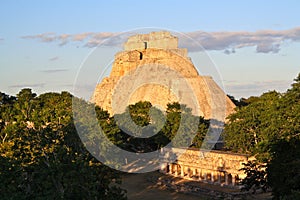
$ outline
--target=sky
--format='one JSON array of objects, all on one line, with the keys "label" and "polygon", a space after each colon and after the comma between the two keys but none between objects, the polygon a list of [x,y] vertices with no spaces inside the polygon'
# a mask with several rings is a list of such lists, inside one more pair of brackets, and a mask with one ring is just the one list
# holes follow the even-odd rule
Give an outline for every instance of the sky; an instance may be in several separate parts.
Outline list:
[{"label": "sky", "polygon": [[[256,0],[246,1],[210,1],[188,0],[184,1],[168,0],[136,1],[132,0],[124,1],[39,1],[28,0],[24,1],[2,0],[0,4],[0,91],[15,96],[23,87],[30,87],[35,92],[39,94],[52,91],[72,91],[79,76],[88,83],[82,89],[92,91],[96,85],[94,81],[89,83],[90,75],[81,68],[90,66],[86,62],[93,62],[94,72],[100,81],[100,74],[107,70],[107,66],[114,54],[121,49],[117,48],[125,39],[117,36],[126,33],[153,30],[168,30],[184,34],[193,39],[196,43],[189,43],[179,37],[183,47],[187,48],[192,58],[200,51],[196,44],[201,44],[207,55],[211,60],[220,77],[218,84],[223,85],[225,92],[237,98],[261,95],[265,91],[275,90],[282,92],[286,91],[300,71],[300,1],[260,1]],[[108,48],[103,48],[97,52],[94,48],[106,41]],[[81,97],[88,98],[87,94],[83,92]]]}]

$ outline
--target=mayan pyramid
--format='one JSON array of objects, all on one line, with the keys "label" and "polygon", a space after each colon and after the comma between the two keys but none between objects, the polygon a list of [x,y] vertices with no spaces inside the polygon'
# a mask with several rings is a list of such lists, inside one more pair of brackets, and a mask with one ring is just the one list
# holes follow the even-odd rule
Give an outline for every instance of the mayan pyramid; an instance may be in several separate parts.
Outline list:
[{"label": "mayan pyramid", "polygon": [[[192,92],[194,97],[196,97],[198,113],[206,119],[216,118],[219,120],[224,119],[229,114],[233,112],[235,106],[232,102],[210,76],[201,76],[197,71],[191,59],[187,54],[187,49],[178,48],[178,38],[165,31],[159,32],[152,32],[148,34],[138,34],[130,37],[124,44],[124,51],[117,53],[115,57],[109,77],[105,77],[96,87],[93,95],[91,101],[108,111],[112,115],[125,110],[124,105],[134,104],[139,101],[149,101],[154,105],[165,110],[167,103],[174,102],[179,102],[183,95],[187,100],[190,94],[183,89],[179,92],[174,91],[182,86],[182,82],[177,79],[184,79]],[[154,72],[154,73],[147,84],[147,75]],[[165,81],[164,84],[153,82],[156,76],[156,81]],[[138,81],[139,87],[132,88]],[[145,69],[150,69],[149,73],[145,73]],[[172,77],[171,73],[175,74],[176,78]],[[219,116],[215,116],[217,111]]]}]

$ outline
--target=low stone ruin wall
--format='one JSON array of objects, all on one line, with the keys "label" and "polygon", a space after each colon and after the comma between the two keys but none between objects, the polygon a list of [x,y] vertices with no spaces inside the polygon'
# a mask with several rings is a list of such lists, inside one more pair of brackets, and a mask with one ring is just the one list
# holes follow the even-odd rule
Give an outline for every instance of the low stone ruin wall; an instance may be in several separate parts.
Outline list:
[{"label": "low stone ruin wall", "polygon": [[[162,164],[161,168],[161,172],[173,176],[195,181],[199,181],[207,183],[219,185],[229,187],[234,187],[238,188],[241,181],[246,176],[244,172],[240,170],[243,166],[243,163],[247,163],[250,158],[247,155],[241,154],[230,153],[222,151],[201,151],[198,149],[189,149],[184,151],[184,153],[181,153],[174,162],[166,163]],[[173,147],[172,152],[176,152],[182,151],[182,149],[174,148]]]}]

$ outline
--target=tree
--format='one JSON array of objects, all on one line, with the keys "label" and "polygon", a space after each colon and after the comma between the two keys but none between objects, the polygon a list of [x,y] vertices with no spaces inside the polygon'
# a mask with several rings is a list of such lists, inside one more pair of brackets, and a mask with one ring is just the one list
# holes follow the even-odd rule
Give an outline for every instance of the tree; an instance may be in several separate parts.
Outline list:
[{"label": "tree", "polygon": [[6,104],[10,104],[14,103],[14,102],[16,99],[16,97],[7,95],[7,94],[0,92],[0,104],[1,106]]},{"label": "tree", "polygon": [[[1,199],[108,199],[126,199],[124,190],[119,187],[120,181],[120,177],[118,173],[107,167],[94,158],[86,149],[78,136],[73,122],[72,105],[72,95],[66,92],[58,93],[46,93],[37,97],[30,89],[23,89],[17,96],[16,100],[11,107],[14,115],[4,120],[7,122],[1,132],[2,141],[0,145],[0,180],[2,184],[0,186]],[[5,112],[9,112],[6,108]]]},{"label": "tree", "polygon": [[[117,120],[117,124],[112,118],[112,126],[121,128],[119,131],[111,132],[106,132],[106,134],[110,139],[112,141],[120,147],[128,151],[137,152],[150,152],[161,148],[172,142],[172,146],[177,147],[185,147],[190,146],[200,148],[208,128],[210,122],[202,117],[192,115],[192,110],[185,105],[181,105],[177,102],[169,103],[165,113],[152,106],[150,102],[137,102],[136,104],[130,105],[127,108],[126,112],[113,116]],[[176,135],[176,141],[174,139]],[[145,137],[140,137],[142,135]]]},{"label": "tree", "polygon": [[162,111],[155,107],[152,107],[151,103],[146,101],[140,101],[127,107],[125,112],[114,116],[112,121],[117,124],[113,125],[119,128],[119,131],[115,132],[115,134],[110,134],[109,139],[120,147],[128,151],[137,152],[149,152],[154,151],[164,146],[170,142],[167,138],[162,131],[165,121],[165,117]]},{"label": "tree", "polygon": [[291,88],[282,94],[274,91],[266,93],[256,98],[252,98],[251,102],[246,107],[237,108],[235,113],[229,116],[223,135],[226,147],[232,151],[254,155],[257,159],[257,163],[247,163],[244,170],[247,176],[244,182],[246,190],[254,186],[265,185],[266,181],[262,179],[263,171],[258,168],[266,163],[267,180],[273,189],[274,197],[278,199],[284,198],[289,199],[294,199],[299,198],[299,183],[300,171],[299,172],[300,127],[300,73]]},{"label": "tree", "polygon": [[299,138],[293,138],[288,141],[284,140],[279,141],[274,145],[272,147],[272,159],[268,165],[267,169],[268,175],[268,179],[269,183],[272,188],[272,192],[275,199],[299,199],[300,195],[300,142]]},{"label": "tree", "polygon": [[197,133],[194,138],[192,143],[191,147],[200,148],[202,147],[202,144],[205,137],[208,132],[209,124],[210,124],[209,120],[205,119],[201,116],[199,117],[199,121]]},{"label": "tree", "polygon": [[282,99],[282,110],[281,115],[284,120],[284,123],[280,123],[283,127],[281,131],[284,137],[282,137],[274,143],[271,147],[271,154],[272,158],[267,167],[268,176],[268,180],[272,188],[272,192],[275,199],[300,199],[300,131],[300,74],[299,74],[292,85],[292,88],[287,91],[284,95]]},{"label": "tree", "polygon": [[225,147],[232,150],[236,152],[252,154],[253,155],[257,154],[262,158],[258,158],[262,161],[269,160],[268,149],[272,143],[276,138],[280,137],[281,124],[279,124],[277,119],[280,117],[280,112],[277,110],[280,106],[280,102],[281,94],[272,90],[271,92],[265,93],[252,103],[247,106],[237,108],[235,113],[231,114],[228,118],[229,122],[225,125],[225,129],[222,135],[225,140]]},{"label": "tree", "polygon": [[241,184],[243,185],[242,190],[248,190],[246,191],[252,190],[253,193],[256,193],[257,190],[262,189],[265,193],[269,187],[267,179],[266,164],[261,163],[256,160],[255,160],[244,163],[243,162],[244,167],[241,169],[240,170],[245,172],[246,176],[246,178],[242,180]]},{"label": "tree", "polygon": [[242,98],[239,100],[235,99],[235,97],[230,95],[227,95],[230,100],[236,105],[234,106],[241,107],[245,106],[249,104],[247,100],[248,99]]},{"label": "tree", "polygon": [[31,113],[34,109],[35,104],[34,104],[33,100],[34,102],[36,95],[35,93],[32,93],[31,89],[27,88],[24,88],[26,89],[22,89],[16,96],[17,96],[17,102],[14,104],[16,108],[18,118],[19,117],[20,117],[19,121],[28,121]]}]

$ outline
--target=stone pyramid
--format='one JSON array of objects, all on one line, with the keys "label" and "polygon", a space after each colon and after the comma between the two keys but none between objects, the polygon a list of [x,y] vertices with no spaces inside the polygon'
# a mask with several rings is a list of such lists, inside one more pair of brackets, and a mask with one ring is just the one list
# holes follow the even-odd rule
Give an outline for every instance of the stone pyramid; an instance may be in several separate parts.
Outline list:
[{"label": "stone pyramid", "polygon": [[162,109],[166,108],[167,103],[176,102],[185,103],[189,107],[189,100],[198,106],[190,106],[198,111],[192,113],[197,113],[207,119],[215,119],[224,121],[226,116],[234,111],[235,106],[232,102],[210,76],[201,76],[197,71],[192,61],[187,55],[187,49],[182,49],[178,48],[178,38],[170,34],[170,32],[163,31],[161,32],[152,32],[148,34],[138,34],[130,37],[124,45],[124,51],[117,53],[109,77],[105,77],[96,87],[93,95],[90,101],[108,111],[111,115],[120,113],[124,111],[126,105],[133,104],[139,101],[149,101],[154,105]]}]

